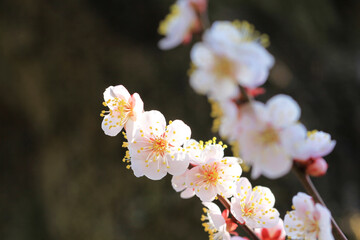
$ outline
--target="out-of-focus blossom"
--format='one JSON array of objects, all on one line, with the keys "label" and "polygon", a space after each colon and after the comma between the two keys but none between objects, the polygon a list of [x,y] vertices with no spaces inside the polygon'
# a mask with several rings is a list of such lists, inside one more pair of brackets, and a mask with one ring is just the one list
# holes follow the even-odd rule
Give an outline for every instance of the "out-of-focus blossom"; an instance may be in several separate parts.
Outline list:
[{"label": "out-of-focus blossom", "polygon": [[172,122],[167,126],[163,115],[158,111],[154,111],[144,112],[138,119],[134,136],[128,144],[129,151],[131,162],[131,167],[134,172],[135,176],[139,177],[144,175],[151,179],[156,180],[163,178],[168,173],[175,175],[180,175],[184,173],[189,164],[189,160],[186,154],[185,150],[182,146],[186,140],[190,140],[191,131],[189,127],[180,120],[176,120]]},{"label": "out-of-focus blossom", "polygon": [[200,26],[195,7],[203,8],[204,3],[201,3],[204,1],[186,0],[179,0],[170,7],[170,12],[162,22],[161,20],[159,27],[158,32],[165,37],[159,41],[159,48],[165,50],[173,48],[179,45],[184,42],[190,42],[193,32],[199,30]]},{"label": "out-of-focus blossom", "polygon": [[305,167],[306,173],[312,176],[321,176],[325,174],[328,167],[327,162],[322,158],[329,154],[334,148],[336,144],[336,140],[331,140],[330,134],[321,131],[313,130],[306,133],[304,130],[302,142],[301,140],[294,145],[292,150],[293,156],[296,162]]},{"label": "out-of-focus blossom", "polygon": [[192,73],[190,79],[190,83],[194,90],[201,94],[206,94],[210,97],[219,100],[227,99],[236,97],[239,93],[238,85],[250,88],[255,88],[263,84],[267,79],[269,70],[272,66],[274,62],[273,58],[257,40],[261,36],[253,30],[248,23],[233,23],[225,21],[219,21],[214,23],[210,29],[205,32],[203,42],[195,44],[191,52],[191,59],[195,69]]},{"label": "out-of-focus blossom", "polygon": [[284,224],[281,218],[279,221],[277,225],[271,228],[259,228],[255,229],[255,232],[258,237],[262,240],[285,240],[286,234],[284,227]]},{"label": "out-of-focus blossom", "polygon": [[275,200],[274,196],[269,188],[260,186],[257,186],[252,189],[251,184],[247,178],[242,177],[236,184],[236,192],[237,192],[231,200],[231,212],[236,219],[242,224],[245,224],[253,228],[269,228],[273,227],[278,224],[279,218],[279,212],[274,208]]},{"label": "out-of-focus blossom", "polygon": [[103,105],[108,107],[109,111],[103,110],[100,115],[104,118],[102,122],[102,128],[105,134],[111,136],[115,136],[125,127],[126,130],[130,132],[128,128],[132,128],[133,123],[144,110],[143,109],[144,104],[140,97],[137,93],[130,95],[127,89],[122,85],[115,86],[111,86],[106,89],[104,93],[104,100]]},{"label": "out-of-focus blossom", "polygon": [[227,209],[223,211],[223,214],[220,209],[215,203],[209,202],[203,202],[203,204],[206,208],[203,209],[207,216],[203,215],[202,216],[201,220],[204,221],[208,221],[203,223],[203,225],[205,229],[205,231],[209,233],[209,239],[222,240],[231,240],[230,233],[234,234],[238,234],[234,232],[236,229],[238,225],[231,220],[233,219],[228,218],[229,214],[229,212]]},{"label": "out-of-focus blossom", "polygon": [[240,155],[246,164],[252,166],[252,178],[257,178],[262,174],[269,178],[278,178],[288,173],[292,166],[292,157],[291,150],[293,145],[302,138],[302,134],[305,128],[302,124],[297,123],[300,116],[300,109],[297,103],[290,97],[286,95],[276,95],[265,104],[255,101],[243,107],[239,124],[240,129],[238,135],[238,140]]},{"label": "out-of-focus blossom", "polygon": [[227,197],[231,197],[235,189],[235,183],[240,177],[242,170],[239,164],[239,159],[234,157],[224,157],[223,145],[215,144],[214,142],[211,141],[206,144],[204,149],[201,154],[201,159],[200,164],[187,171],[186,178],[186,184],[188,188],[194,189],[196,195],[203,201],[210,201],[214,200],[217,194]]},{"label": "out-of-focus blossom", "polygon": [[295,196],[293,198],[293,211],[288,212],[285,216],[284,222],[286,234],[292,239],[298,239],[321,240],[333,240],[334,238],[331,232],[331,215],[329,210],[325,207],[318,203],[315,204],[312,198],[308,195],[300,192]]}]

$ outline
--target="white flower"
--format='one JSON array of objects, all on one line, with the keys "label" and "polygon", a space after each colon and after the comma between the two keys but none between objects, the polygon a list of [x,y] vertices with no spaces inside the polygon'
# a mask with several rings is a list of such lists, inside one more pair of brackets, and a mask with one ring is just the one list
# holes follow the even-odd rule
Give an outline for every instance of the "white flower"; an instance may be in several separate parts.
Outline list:
[{"label": "white flower", "polygon": [[143,111],[143,102],[140,97],[137,93],[130,95],[128,91],[125,87],[121,85],[111,86],[106,89],[104,93],[104,100],[103,105],[108,107],[110,111],[103,111],[100,115],[104,118],[102,122],[102,128],[105,134],[111,136],[115,136],[121,131],[123,127],[127,130],[127,125],[132,125],[133,123]]},{"label": "white flower", "polygon": [[305,127],[297,122],[300,116],[300,109],[297,103],[290,97],[286,95],[276,95],[265,104],[255,101],[250,105],[243,108],[248,111],[242,111],[239,123],[240,131],[238,135],[238,142],[240,149],[240,155],[244,160],[245,163],[252,166],[252,178],[257,178],[262,174],[269,178],[277,178],[283,176],[291,169],[292,165],[291,147],[301,138]]},{"label": "white flower", "polygon": [[273,207],[275,202],[274,196],[269,188],[260,186],[257,186],[252,189],[250,182],[247,178],[242,177],[237,184],[236,189],[237,192],[231,200],[231,212],[236,219],[242,224],[246,223],[249,227],[256,228],[267,228],[274,227],[278,223],[279,219],[279,212]]},{"label": "white flower", "polygon": [[224,157],[223,147],[219,144],[207,144],[202,152],[201,157],[202,160],[200,164],[187,171],[186,178],[186,184],[188,188],[193,188],[197,196],[203,201],[210,201],[214,200],[217,194],[227,197],[232,196],[235,187],[235,183],[240,177],[242,170],[238,162],[238,158],[232,157]]},{"label": "white flower", "polygon": [[171,6],[170,13],[166,17],[160,24],[158,30],[160,34],[165,35],[165,38],[161,39],[158,45],[160,49],[167,50],[176,47],[189,37],[191,38],[191,33],[193,29],[196,25],[198,20],[196,13],[190,1],[186,0],[178,0],[175,4]]},{"label": "white flower", "polygon": [[311,197],[309,195],[299,192],[293,199],[293,208],[294,210],[287,213],[284,220],[286,234],[293,239],[320,240],[333,240],[334,238],[331,232],[331,214],[327,208],[318,203],[315,204]]},{"label": "white flower", "polygon": [[322,131],[313,130],[308,132],[304,136],[303,141],[299,142],[293,146],[293,156],[296,160],[301,161],[305,161],[311,158],[315,159],[321,157],[328,155],[334,148],[336,144],[336,141],[332,140],[330,134],[326,133]]},{"label": "white flower", "polygon": [[168,173],[175,175],[183,174],[189,165],[189,161],[184,149],[181,146],[190,138],[191,132],[190,128],[180,120],[175,120],[167,126],[163,115],[158,111],[149,111],[142,114],[137,121],[137,127],[133,138],[128,144],[129,152],[131,160],[131,167],[134,172],[135,176],[139,177],[144,175],[151,179],[156,180],[163,178]]},{"label": "white flower", "polygon": [[237,228],[237,224],[233,223],[230,219],[226,218],[228,217],[228,209],[226,212],[226,210],[222,213],[220,209],[215,203],[209,202],[203,202],[202,204],[207,207],[207,209],[203,209],[207,216],[203,215],[202,216],[201,220],[204,221],[208,221],[203,223],[203,225],[205,229],[205,231],[209,233],[209,239],[220,240],[231,240],[230,233],[228,233],[233,231]]},{"label": "white flower", "polygon": [[282,219],[279,219],[279,221],[277,225],[271,228],[259,228],[255,229],[255,232],[258,237],[262,240],[285,240],[286,236],[286,233],[284,228],[284,224]]},{"label": "white flower", "polygon": [[267,79],[269,70],[272,66],[274,62],[273,58],[265,49],[262,45],[257,42],[250,31],[244,34],[241,29],[243,25],[238,28],[236,24],[225,22],[215,22],[211,28],[204,33],[204,42],[195,44],[191,52],[191,59],[196,68],[190,78],[190,83],[194,90],[201,94],[206,94],[210,97],[219,100],[236,97],[239,93],[238,85],[245,87],[254,88],[263,84]]}]

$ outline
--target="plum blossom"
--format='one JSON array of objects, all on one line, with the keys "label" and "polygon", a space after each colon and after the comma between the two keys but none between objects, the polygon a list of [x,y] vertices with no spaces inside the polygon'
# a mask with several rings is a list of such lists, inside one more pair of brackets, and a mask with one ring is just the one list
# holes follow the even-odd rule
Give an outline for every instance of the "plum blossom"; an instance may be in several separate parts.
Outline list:
[{"label": "plum blossom", "polygon": [[263,84],[267,79],[269,70],[273,65],[274,59],[259,42],[261,35],[253,30],[250,24],[237,22],[233,23],[225,21],[219,21],[214,23],[210,29],[206,31],[203,38],[203,42],[195,44],[191,52],[191,59],[195,69],[192,73],[190,79],[191,86],[200,94],[205,94],[216,100],[228,99],[236,97],[239,93],[238,85],[250,88],[254,88]]},{"label": "plum blossom", "polygon": [[[185,0],[179,0],[170,7],[170,12],[162,22],[161,21],[158,30],[160,34],[166,36],[158,42],[159,48],[163,50],[167,50],[175,47],[179,45],[183,42],[188,42],[191,40],[192,32],[199,28],[199,22],[196,11],[193,7],[197,5],[197,1]],[[205,1],[199,1],[199,6],[203,6]]]},{"label": "plum blossom", "polygon": [[252,189],[251,184],[247,178],[242,177],[236,184],[236,192],[237,192],[231,200],[231,212],[236,219],[242,224],[245,224],[253,228],[269,228],[273,227],[278,223],[279,219],[279,212],[273,207],[275,202],[274,196],[269,188],[260,186],[257,186]]},{"label": "plum blossom", "polygon": [[299,164],[304,166],[307,174],[314,176],[320,176],[325,174],[327,170],[328,166],[326,162],[323,157],[329,154],[334,148],[336,144],[336,140],[331,140],[330,134],[320,131],[315,130],[307,132],[304,131],[302,140],[294,145],[292,151],[295,161]]},{"label": "plum blossom", "polygon": [[286,234],[292,239],[324,240],[333,240],[334,238],[331,232],[331,214],[329,210],[325,207],[318,203],[315,204],[312,198],[308,195],[300,192],[295,196],[293,198],[293,208],[294,210],[287,213],[284,220]]},{"label": "plum blossom", "polygon": [[186,174],[186,186],[193,189],[198,197],[203,201],[210,201],[214,200],[217,194],[227,197],[232,196],[235,188],[235,183],[240,177],[242,170],[239,164],[239,159],[234,157],[224,157],[224,152],[222,144],[216,144],[214,140],[207,143],[201,153],[200,158],[199,165],[194,165]]},{"label": "plum blossom", "polygon": [[173,176],[171,182],[173,187],[175,191],[180,192],[180,197],[184,199],[187,199],[192,197],[195,196],[195,192],[193,188],[188,188],[186,184],[186,177],[187,171],[184,171],[186,172],[182,174],[177,176]]},{"label": "plum blossom", "polygon": [[135,176],[140,177],[144,175],[153,180],[158,180],[164,177],[168,172],[172,175],[180,175],[184,173],[189,164],[189,160],[182,145],[190,138],[191,132],[190,128],[180,120],[176,120],[172,122],[167,126],[166,125],[165,117],[158,111],[153,110],[153,111],[144,112],[137,121],[136,129],[132,140],[128,142],[128,146],[131,163],[131,167],[134,172]]},{"label": "plum blossom", "polygon": [[273,97],[265,104],[255,101],[243,107],[239,124],[240,129],[238,134],[239,154],[244,160],[244,162],[252,167],[252,178],[257,178],[262,174],[269,178],[278,178],[288,173],[292,166],[292,154],[291,150],[294,144],[300,140],[305,129],[303,125],[297,122],[300,116],[300,109],[297,103],[289,96],[280,94]]},{"label": "plum blossom", "polygon": [[284,228],[284,224],[282,219],[279,219],[279,221],[277,225],[271,228],[259,228],[255,229],[255,232],[258,237],[262,240],[285,240],[286,236],[286,233]]},{"label": "plum blossom", "polygon": [[[144,110],[143,109],[144,104],[139,95],[140,94],[135,93],[132,95],[130,95],[127,89],[122,85],[115,86],[111,86],[106,89],[104,93],[104,100],[103,105],[108,107],[109,111],[103,110],[100,115],[104,118],[102,122],[102,128],[105,134],[111,136],[115,136],[125,127],[126,129],[129,124],[131,129],[134,122]],[[128,131],[130,132],[130,128]]]},{"label": "plum blossom", "polygon": [[203,206],[207,207],[202,210],[206,213],[206,216],[202,215],[201,221],[208,221],[201,224],[205,227],[205,231],[209,233],[209,239],[220,240],[230,240],[231,238],[230,233],[234,234],[238,234],[235,231],[237,227],[237,224],[232,221],[232,219],[228,218],[229,214],[229,210],[225,209],[222,213],[220,209],[215,203],[209,202],[203,202]]}]

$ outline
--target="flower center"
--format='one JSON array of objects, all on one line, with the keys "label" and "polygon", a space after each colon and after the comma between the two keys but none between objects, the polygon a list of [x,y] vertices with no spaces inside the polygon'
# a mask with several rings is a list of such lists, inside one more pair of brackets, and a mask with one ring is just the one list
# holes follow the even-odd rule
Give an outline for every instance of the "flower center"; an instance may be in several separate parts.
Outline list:
[{"label": "flower center", "polygon": [[255,216],[254,208],[253,204],[254,206],[253,202],[252,205],[246,204],[248,205],[245,205],[242,209],[242,216],[249,217]]},{"label": "flower center", "polygon": [[106,113],[107,114],[113,119],[118,119],[114,122],[113,123],[114,120],[109,121],[108,125],[109,124],[110,124],[109,128],[114,127],[119,125],[123,126],[125,124],[129,117],[131,117],[133,114],[132,110],[133,108],[132,104],[121,98],[116,97],[105,102],[103,102],[103,105],[109,107],[108,111],[103,110],[99,116],[104,117]]},{"label": "flower center", "polygon": [[150,147],[153,153],[157,156],[161,155],[163,157],[166,152],[167,152],[168,146],[172,146],[164,139],[164,136],[162,136],[158,137],[150,138],[151,143],[152,141],[152,146]]},{"label": "flower center", "polygon": [[275,143],[279,141],[279,137],[278,133],[273,127],[269,126],[267,128],[260,133],[260,140],[263,145],[266,145]]},{"label": "flower center", "polygon": [[232,61],[225,57],[221,57],[221,56],[215,59],[214,69],[213,70],[216,77],[220,79],[223,78],[231,78],[233,77],[234,69],[235,71]]},{"label": "flower center", "polygon": [[207,185],[211,185],[215,186],[218,182],[221,177],[219,175],[219,171],[218,166],[216,161],[215,163],[211,164],[206,164],[202,166],[202,172],[204,180],[204,181]]}]

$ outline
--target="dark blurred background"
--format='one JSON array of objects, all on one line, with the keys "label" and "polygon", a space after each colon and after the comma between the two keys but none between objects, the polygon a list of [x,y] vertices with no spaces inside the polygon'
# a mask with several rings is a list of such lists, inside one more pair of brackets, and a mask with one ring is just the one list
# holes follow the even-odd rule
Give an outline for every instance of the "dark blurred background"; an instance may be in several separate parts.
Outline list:
[{"label": "dark blurred background", "polygon": [[[136,178],[121,160],[124,154],[121,136],[113,138],[104,135],[100,127],[103,93],[107,86],[123,84],[132,92],[138,92],[145,103],[145,110],[157,109],[164,113],[167,119],[183,119],[192,129],[194,138],[206,140],[212,137],[211,129],[210,108],[205,97],[197,95],[189,86],[186,72],[189,67],[189,52],[192,46],[182,46],[170,51],[160,51],[157,47],[157,25],[168,12],[172,0],[140,0],[136,1],[114,0],[101,1],[91,0],[1,0],[0,5],[0,103],[2,114],[0,132],[1,143],[0,178],[0,239],[10,240],[37,239],[65,240],[146,239],[208,239],[200,223],[202,207],[198,199],[183,200],[171,188],[169,176],[160,181],[152,181],[145,178]],[[290,94],[302,107],[302,120],[308,128],[327,131],[338,141],[335,151],[326,158],[329,164],[328,175],[313,180],[341,227],[351,239],[360,239],[360,179],[359,175],[360,135],[360,0],[232,0],[210,1],[209,12],[210,20],[248,20],[262,32],[269,34],[271,42],[269,50],[276,57],[276,64],[266,85],[267,93],[260,99],[265,100],[278,93]],[[284,214],[290,209],[292,196],[303,189],[292,174],[274,181],[262,178],[252,182],[271,187],[277,199],[276,207]]]}]

